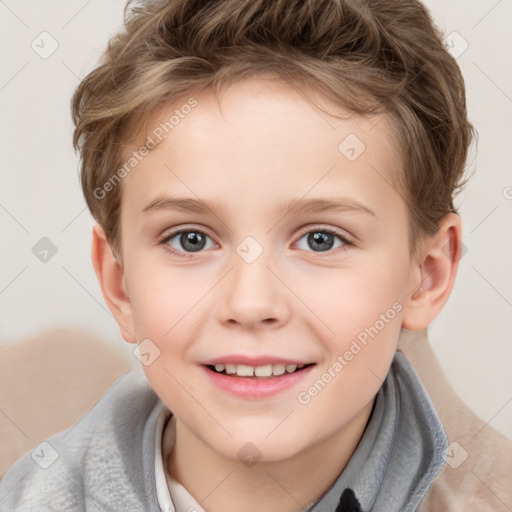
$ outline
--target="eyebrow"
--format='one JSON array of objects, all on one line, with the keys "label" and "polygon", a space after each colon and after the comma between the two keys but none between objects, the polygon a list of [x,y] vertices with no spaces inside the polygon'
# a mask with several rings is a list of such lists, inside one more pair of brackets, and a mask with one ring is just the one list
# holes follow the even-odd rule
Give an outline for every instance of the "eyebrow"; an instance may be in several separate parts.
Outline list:
[{"label": "eyebrow", "polygon": [[368,214],[376,218],[375,212],[365,205],[355,200],[348,198],[335,198],[333,199],[305,199],[291,200],[280,208],[280,213],[284,214],[317,213],[327,211],[357,211]]},{"label": "eyebrow", "polygon": [[[365,205],[355,200],[348,198],[320,199],[306,199],[303,198],[291,200],[281,206],[277,212],[283,215],[306,213],[318,213],[326,211],[357,211],[368,214],[376,218],[375,212]],[[220,202],[211,202],[190,198],[166,197],[157,197],[145,206],[140,213],[145,213],[153,211],[168,210],[176,210],[202,214],[218,211],[220,213],[224,208],[224,204]]]},{"label": "eyebrow", "polygon": [[144,213],[153,211],[168,210],[179,210],[188,212],[205,214],[216,210],[223,211],[223,204],[218,202],[214,204],[207,201],[204,201],[191,198],[165,197],[160,196],[154,199],[141,210],[140,213]]}]

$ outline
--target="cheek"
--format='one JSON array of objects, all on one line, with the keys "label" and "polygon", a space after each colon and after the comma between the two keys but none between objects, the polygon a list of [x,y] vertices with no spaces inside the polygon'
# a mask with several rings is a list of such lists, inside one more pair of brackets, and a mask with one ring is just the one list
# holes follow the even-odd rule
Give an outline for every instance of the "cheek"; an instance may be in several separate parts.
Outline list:
[{"label": "cheek", "polygon": [[[143,365],[143,369],[150,384],[164,402],[179,410],[186,409],[190,393],[194,396],[199,396],[201,391],[189,376],[193,362],[189,355],[190,348],[196,338],[194,321],[204,305],[205,299],[198,305],[198,299],[205,293],[204,286],[182,279],[177,279],[175,275],[164,277],[162,273],[157,276],[150,273],[138,280],[141,284],[135,291],[132,306],[137,341],[151,340],[150,348],[158,355],[149,365]],[[183,390],[183,386],[188,390],[186,394]]]},{"label": "cheek", "polygon": [[149,338],[154,337],[157,344],[166,340],[179,331],[179,327],[187,322],[187,317],[205,292],[205,288],[197,280],[187,279],[185,274],[177,272],[166,272],[161,269],[159,271],[142,273],[133,280],[136,284],[131,290],[131,298],[133,317],[137,339]]},{"label": "cheek", "polygon": [[[377,391],[386,375],[394,355],[401,329],[403,306],[401,302],[403,282],[404,277],[399,265],[394,265],[391,260],[382,258],[366,265],[341,271],[334,279],[325,280],[322,284],[317,279],[316,285],[303,288],[305,303],[315,304],[314,313],[330,331],[322,328],[322,335],[319,329],[316,335],[323,340],[328,352],[328,357],[322,364],[323,378],[317,387],[321,387],[324,380],[329,382],[325,385],[326,393],[322,392],[323,398],[316,401],[318,405],[324,400],[331,403],[341,399],[346,404],[366,403]],[[304,398],[307,402],[309,395]]]},{"label": "cheek", "polygon": [[396,303],[402,301],[404,285],[403,266],[382,258],[377,261],[358,262],[357,266],[337,270],[332,268],[324,269],[310,273],[307,277],[303,274],[296,279],[295,290],[304,304],[323,325],[332,334],[338,336],[338,342],[355,336],[366,327],[378,321],[381,315],[388,312],[391,319],[395,319],[397,311]]}]

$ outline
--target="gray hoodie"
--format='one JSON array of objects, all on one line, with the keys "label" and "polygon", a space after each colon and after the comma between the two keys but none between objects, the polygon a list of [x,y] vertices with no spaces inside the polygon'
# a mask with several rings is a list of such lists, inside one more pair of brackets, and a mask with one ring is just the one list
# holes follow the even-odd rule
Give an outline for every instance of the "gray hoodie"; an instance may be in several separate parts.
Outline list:
[{"label": "gray hoodie", "polygon": [[[74,426],[51,437],[15,463],[0,482],[0,512],[69,512],[73,511],[102,512],[159,512],[160,508],[157,496],[155,473],[155,447],[158,419],[165,407],[142,374],[130,372],[115,382],[98,403]],[[435,410],[416,372],[403,354],[397,351],[387,376],[376,397],[372,414],[362,438],[349,462],[334,484],[311,508],[311,512],[414,512],[444,465],[448,451],[448,440]]]}]

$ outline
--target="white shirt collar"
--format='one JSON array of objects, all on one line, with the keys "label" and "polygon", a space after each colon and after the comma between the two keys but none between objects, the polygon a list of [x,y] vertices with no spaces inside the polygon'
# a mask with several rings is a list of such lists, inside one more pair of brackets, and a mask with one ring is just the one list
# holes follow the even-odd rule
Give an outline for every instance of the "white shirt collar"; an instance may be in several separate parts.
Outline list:
[{"label": "white shirt collar", "polygon": [[165,461],[174,448],[175,442],[175,423],[174,418],[167,407],[163,407],[156,424],[155,449],[155,470],[157,497],[161,512],[205,512],[188,491],[169,474]]}]

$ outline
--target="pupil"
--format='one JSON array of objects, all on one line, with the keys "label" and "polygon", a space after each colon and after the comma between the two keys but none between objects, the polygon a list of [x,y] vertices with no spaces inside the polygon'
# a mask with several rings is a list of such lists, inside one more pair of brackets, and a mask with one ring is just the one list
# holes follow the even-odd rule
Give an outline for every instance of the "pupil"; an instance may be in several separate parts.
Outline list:
[{"label": "pupil", "polygon": [[310,233],[308,237],[308,241],[313,249],[317,249],[320,251],[325,251],[331,249],[333,243],[334,237],[330,233],[320,232],[313,232],[315,233]]},{"label": "pupil", "polygon": [[200,250],[204,247],[205,243],[205,237],[201,234],[197,232],[185,232],[181,234],[180,241],[183,247],[188,251],[196,252]]}]

